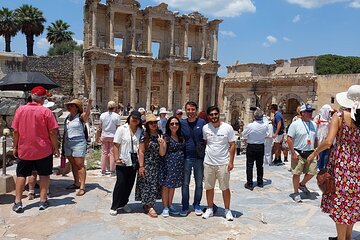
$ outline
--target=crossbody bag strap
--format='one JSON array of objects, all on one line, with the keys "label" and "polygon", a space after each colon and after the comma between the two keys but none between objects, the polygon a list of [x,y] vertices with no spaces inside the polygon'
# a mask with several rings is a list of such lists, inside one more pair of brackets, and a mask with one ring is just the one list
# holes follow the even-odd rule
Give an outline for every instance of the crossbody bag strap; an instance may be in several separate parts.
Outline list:
[{"label": "crossbody bag strap", "polygon": [[132,153],[134,153],[133,141],[133,137],[131,128],[129,126],[130,139],[131,137],[131,143]]}]

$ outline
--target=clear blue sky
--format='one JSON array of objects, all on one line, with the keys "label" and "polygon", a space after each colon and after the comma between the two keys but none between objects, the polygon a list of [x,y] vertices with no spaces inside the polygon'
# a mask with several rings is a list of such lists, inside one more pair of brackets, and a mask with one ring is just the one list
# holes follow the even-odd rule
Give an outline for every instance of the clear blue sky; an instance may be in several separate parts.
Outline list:
[{"label": "clear blue sky", "polygon": [[[288,59],[296,57],[326,54],[335,54],[345,56],[360,56],[360,33],[359,29],[360,17],[360,0],[260,0],[256,1],[246,0],[208,0],[204,1],[198,0],[145,0],[140,2],[142,8],[156,5],[163,1],[169,5],[169,10],[178,11],[182,14],[197,10],[211,20],[217,18],[225,20],[220,26],[219,41],[219,51],[218,55],[221,66],[219,76],[226,76],[226,66],[234,64],[238,60],[242,63],[272,63],[277,59]],[[83,36],[83,21],[82,17],[84,0],[0,0],[0,8],[5,7],[14,9],[24,4],[30,4],[42,10],[47,21],[46,26],[58,19],[62,19],[71,25],[70,30],[75,33],[74,38],[81,43]],[[43,34],[35,39],[34,53],[38,55],[45,55],[49,46],[45,38],[46,34],[46,29]],[[26,54],[26,44],[24,35],[19,33],[12,41],[12,51]],[[4,39],[0,37],[0,51],[5,50]]]}]

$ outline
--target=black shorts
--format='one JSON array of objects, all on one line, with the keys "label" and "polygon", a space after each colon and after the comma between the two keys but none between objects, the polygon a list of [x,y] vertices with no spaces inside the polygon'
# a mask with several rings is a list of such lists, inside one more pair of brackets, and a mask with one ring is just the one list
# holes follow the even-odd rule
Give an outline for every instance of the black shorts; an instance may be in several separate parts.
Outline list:
[{"label": "black shorts", "polygon": [[33,171],[37,171],[38,175],[43,176],[48,176],[52,174],[53,166],[53,156],[52,154],[42,159],[36,160],[23,160],[19,159],[16,170],[17,177],[26,177],[31,175]]}]

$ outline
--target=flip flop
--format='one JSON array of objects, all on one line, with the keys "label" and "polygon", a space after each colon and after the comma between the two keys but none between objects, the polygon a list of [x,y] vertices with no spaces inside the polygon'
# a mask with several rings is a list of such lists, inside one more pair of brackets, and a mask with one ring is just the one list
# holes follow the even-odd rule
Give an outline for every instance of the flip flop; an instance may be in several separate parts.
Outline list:
[{"label": "flip flop", "polygon": [[152,208],[149,208],[148,215],[153,218],[157,218],[158,216],[158,215],[154,209],[155,208],[150,207]]},{"label": "flip flop", "polygon": [[79,190],[76,194],[76,196],[83,196],[85,193],[85,189],[79,189]]},{"label": "flip flop", "polygon": [[68,186],[64,189],[70,190],[79,189],[80,189],[80,186],[74,185],[76,184],[72,184]]}]

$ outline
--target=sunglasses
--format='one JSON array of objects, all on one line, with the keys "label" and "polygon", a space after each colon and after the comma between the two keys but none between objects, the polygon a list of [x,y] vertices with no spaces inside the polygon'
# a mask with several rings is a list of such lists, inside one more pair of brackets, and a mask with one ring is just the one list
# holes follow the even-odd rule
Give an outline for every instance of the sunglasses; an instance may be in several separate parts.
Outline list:
[{"label": "sunglasses", "polygon": [[73,107],[76,107],[76,105],[74,104],[69,104],[68,103],[67,108]]},{"label": "sunglasses", "polygon": [[218,116],[220,114],[218,113],[210,113],[209,116]]},{"label": "sunglasses", "polygon": [[179,113],[176,114],[178,115],[183,115],[183,113],[181,112]]},{"label": "sunglasses", "polygon": [[170,126],[179,126],[179,122],[172,122],[171,121]]},{"label": "sunglasses", "polygon": [[148,123],[149,125],[153,125],[157,124],[157,121],[149,121]]}]

